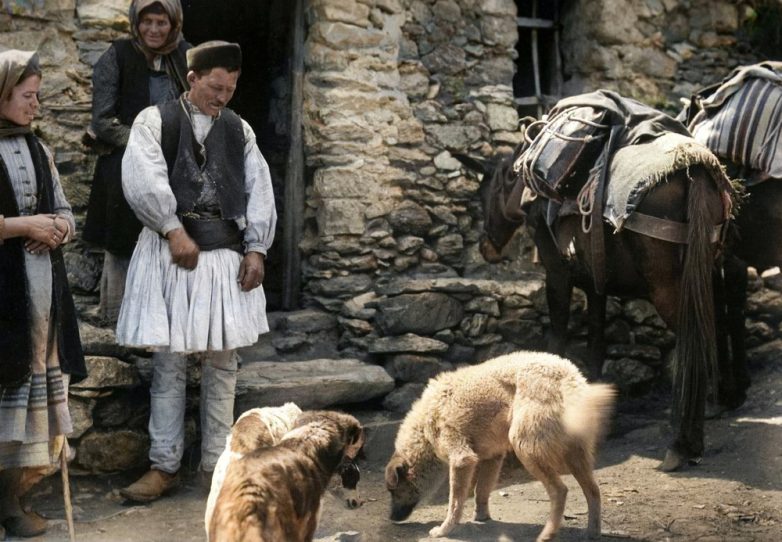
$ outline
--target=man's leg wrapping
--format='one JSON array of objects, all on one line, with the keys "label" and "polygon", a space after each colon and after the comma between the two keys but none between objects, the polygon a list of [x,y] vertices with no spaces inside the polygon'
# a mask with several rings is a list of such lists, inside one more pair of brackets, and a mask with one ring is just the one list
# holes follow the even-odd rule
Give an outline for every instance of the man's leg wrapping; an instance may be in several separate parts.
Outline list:
[{"label": "man's leg wrapping", "polygon": [[200,405],[201,421],[201,470],[209,472],[213,471],[220,455],[224,449],[226,438],[229,434],[233,423],[233,417],[235,390],[237,375],[237,357],[232,350],[207,352],[203,355]]},{"label": "man's leg wrapping", "polygon": [[153,356],[153,374],[150,392],[151,398],[151,408],[149,430],[151,442],[150,457],[152,468],[171,474],[175,473],[179,470],[184,450],[184,420],[186,401],[186,355],[157,351]]}]

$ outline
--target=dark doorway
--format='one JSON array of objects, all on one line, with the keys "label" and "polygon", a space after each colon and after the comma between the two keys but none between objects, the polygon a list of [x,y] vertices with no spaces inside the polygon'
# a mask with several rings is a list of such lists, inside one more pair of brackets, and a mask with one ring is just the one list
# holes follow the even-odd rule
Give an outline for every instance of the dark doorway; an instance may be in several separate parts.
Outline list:
[{"label": "dark doorway", "polygon": [[291,111],[290,88],[290,54],[294,12],[286,0],[182,0],[185,38],[194,45],[211,40],[223,40],[240,43],[243,54],[243,68],[236,92],[229,106],[251,125],[256,135],[259,148],[270,166],[278,215],[278,229],[273,246],[268,254],[264,284],[269,310],[280,309],[284,278],[282,231],[285,213],[301,211],[286,209],[283,200],[289,144],[289,127]]}]

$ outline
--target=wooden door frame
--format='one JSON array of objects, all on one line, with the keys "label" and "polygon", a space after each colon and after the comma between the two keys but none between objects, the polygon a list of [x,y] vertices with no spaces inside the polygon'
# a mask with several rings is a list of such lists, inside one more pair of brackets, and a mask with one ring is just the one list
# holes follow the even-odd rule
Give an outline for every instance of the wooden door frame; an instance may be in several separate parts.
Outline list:
[{"label": "wooden door frame", "polygon": [[298,308],[301,291],[301,262],[300,243],[303,231],[304,194],[305,190],[304,169],[303,133],[302,120],[305,36],[305,23],[304,12],[306,0],[295,0],[290,62],[291,89],[290,136],[284,190],[283,237],[283,246],[282,309],[287,310],[294,310]]}]

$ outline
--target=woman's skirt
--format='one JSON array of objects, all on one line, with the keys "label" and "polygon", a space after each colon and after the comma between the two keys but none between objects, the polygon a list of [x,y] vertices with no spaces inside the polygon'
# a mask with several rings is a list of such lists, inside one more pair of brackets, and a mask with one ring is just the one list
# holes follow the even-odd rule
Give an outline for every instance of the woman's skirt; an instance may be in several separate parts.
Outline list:
[{"label": "woman's skirt", "polygon": [[197,352],[211,350],[228,350],[254,344],[259,335],[268,331],[265,296],[262,286],[245,293],[241,289],[238,278],[242,256],[235,251],[224,249],[200,252],[196,269],[188,270],[173,264],[167,240],[145,227],[141,233],[129,267],[124,296],[117,327],[117,342],[124,345],[176,352]]},{"label": "woman's skirt", "polygon": [[26,382],[17,387],[0,387],[0,470],[17,467],[34,467],[49,466],[56,458],[63,439],[55,438],[73,431],[67,403],[67,377],[61,373],[58,355],[56,329],[51,317],[52,277],[51,263],[48,254],[33,255],[25,252],[25,259],[31,307],[31,319],[33,348],[32,373]]}]

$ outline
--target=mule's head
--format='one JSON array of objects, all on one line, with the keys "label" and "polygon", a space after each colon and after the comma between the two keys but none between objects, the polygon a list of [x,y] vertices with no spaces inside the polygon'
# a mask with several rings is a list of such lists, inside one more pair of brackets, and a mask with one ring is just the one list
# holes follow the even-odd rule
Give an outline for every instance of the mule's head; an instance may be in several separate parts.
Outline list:
[{"label": "mule's head", "polygon": [[519,220],[510,220],[506,213],[506,206],[514,175],[512,169],[513,157],[499,158],[494,161],[476,158],[463,154],[456,153],[452,155],[468,169],[483,175],[479,193],[484,214],[484,229],[480,239],[479,248],[484,259],[491,263],[496,263],[502,260],[502,251],[509,241],[520,224]]}]

